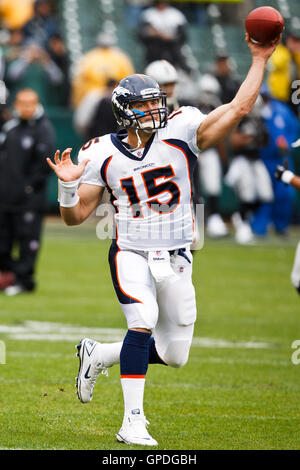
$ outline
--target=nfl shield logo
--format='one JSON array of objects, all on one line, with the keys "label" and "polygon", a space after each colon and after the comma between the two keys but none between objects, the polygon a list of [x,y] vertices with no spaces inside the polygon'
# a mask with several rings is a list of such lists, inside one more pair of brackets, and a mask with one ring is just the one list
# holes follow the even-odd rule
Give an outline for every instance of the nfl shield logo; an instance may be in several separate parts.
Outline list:
[{"label": "nfl shield logo", "polygon": [[157,256],[161,255],[161,251],[159,250],[158,250],[155,252]]}]

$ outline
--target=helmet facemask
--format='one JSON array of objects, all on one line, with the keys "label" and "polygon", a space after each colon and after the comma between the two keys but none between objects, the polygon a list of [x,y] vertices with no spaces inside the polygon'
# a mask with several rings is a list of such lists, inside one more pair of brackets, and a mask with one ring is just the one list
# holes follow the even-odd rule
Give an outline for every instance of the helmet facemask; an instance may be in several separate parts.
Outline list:
[{"label": "helmet facemask", "polygon": [[[147,132],[152,132],[155,130],[165,127],[167,119],[168,113],[166,105],[166,97],[161,95],[158,99],[158,106],[150,110],[145,111],[141,111],[135,108],[135,102],[132,102],[129,106],[129,112],[132,116],[132,124],[130,127]],[[143,119],[147,117],[151,118],[147,120]],[[148,100],[138,100],[141,101],[149,101]]]}]

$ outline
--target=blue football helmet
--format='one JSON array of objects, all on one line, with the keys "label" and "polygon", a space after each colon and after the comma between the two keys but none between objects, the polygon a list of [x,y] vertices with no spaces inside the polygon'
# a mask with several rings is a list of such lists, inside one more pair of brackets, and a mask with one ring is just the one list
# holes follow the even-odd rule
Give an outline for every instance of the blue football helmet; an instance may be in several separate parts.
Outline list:
[{"label": "blue football helmet", "polygon": [[[112,95],[112,108],[118,124],[124,128],[131,128],[149,130],[153,130],[165,127],[167,123],[168,112],[166,100],[166,93],[162,92],[157,82],[146,75],[140,74],[134,74],[122,79],[115,88]],[[158,107],[154,109],[143,112],[134,108],[134,102],[151,100],[158,99]],[[149,116],[153,119],[146,122],[139,121],[145,116]]]}]

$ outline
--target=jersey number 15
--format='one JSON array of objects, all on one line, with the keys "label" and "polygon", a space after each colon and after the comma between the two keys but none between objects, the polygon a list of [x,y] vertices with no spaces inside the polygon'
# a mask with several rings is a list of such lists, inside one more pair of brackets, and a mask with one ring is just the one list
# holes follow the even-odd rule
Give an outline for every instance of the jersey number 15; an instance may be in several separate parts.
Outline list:
[{"label": "jersey number 15", "polygon": [[[150,209],[161,214],[166,214],[174,211],[178,205],[180,200],[180,190],[178,186],[175,182],[170,180],[157,183],[156,181],[160,178],[166,179],[174,177],[175,175],[174,171],[171,165],[166,166],[153,169],[142,172],[141,174],[148,197],[147,204]],[[129,177],[120,180],[121,187],[127,194],[132,212],[134,218],[143,218],[141,203],[140,199],[135,186],[133,177]],[[159,200],[159,196],[167,191],[170,195],[168,202],[161,203]]]}]

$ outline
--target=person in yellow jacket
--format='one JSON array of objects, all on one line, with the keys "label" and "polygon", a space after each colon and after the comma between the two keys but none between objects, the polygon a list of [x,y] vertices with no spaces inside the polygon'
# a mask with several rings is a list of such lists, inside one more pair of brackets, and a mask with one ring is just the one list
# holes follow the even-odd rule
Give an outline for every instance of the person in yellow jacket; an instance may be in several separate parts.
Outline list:
[{"label": "person in yellow jacket", "polygon": [[106,33],[99,33],[97,40],[97,46],[93,49],[89,51],[81,58],[75,71],[72,87],[72,104],[75,109],[88,93],[95,92],[101,95],[101,91],[105,90],[108,79],[112,79],[118,82],[124,77],[135,73],[134,67],[129,56],[121,50],[115,46],[116,39],[113,35]]},{"label": "person in yellow jacket", "polygon": [[2,22],[4,27],[10,30],[18,29],[23,27],[26,23],[28,21],[33,17],[34,13],[34,6],[35,0],[0,0],[0,14]]},{"label": "person in yellow jacket", "polygon": [[285,34],[285,41],[279,45],[271,57],[269,63],[269,71],[267,79],[267,83],[272,97],[290,104],[293,106],[292,95],[295,90],[292,86],[294,80],[300,80],[300,28],[297,28],[289,26]]}]

